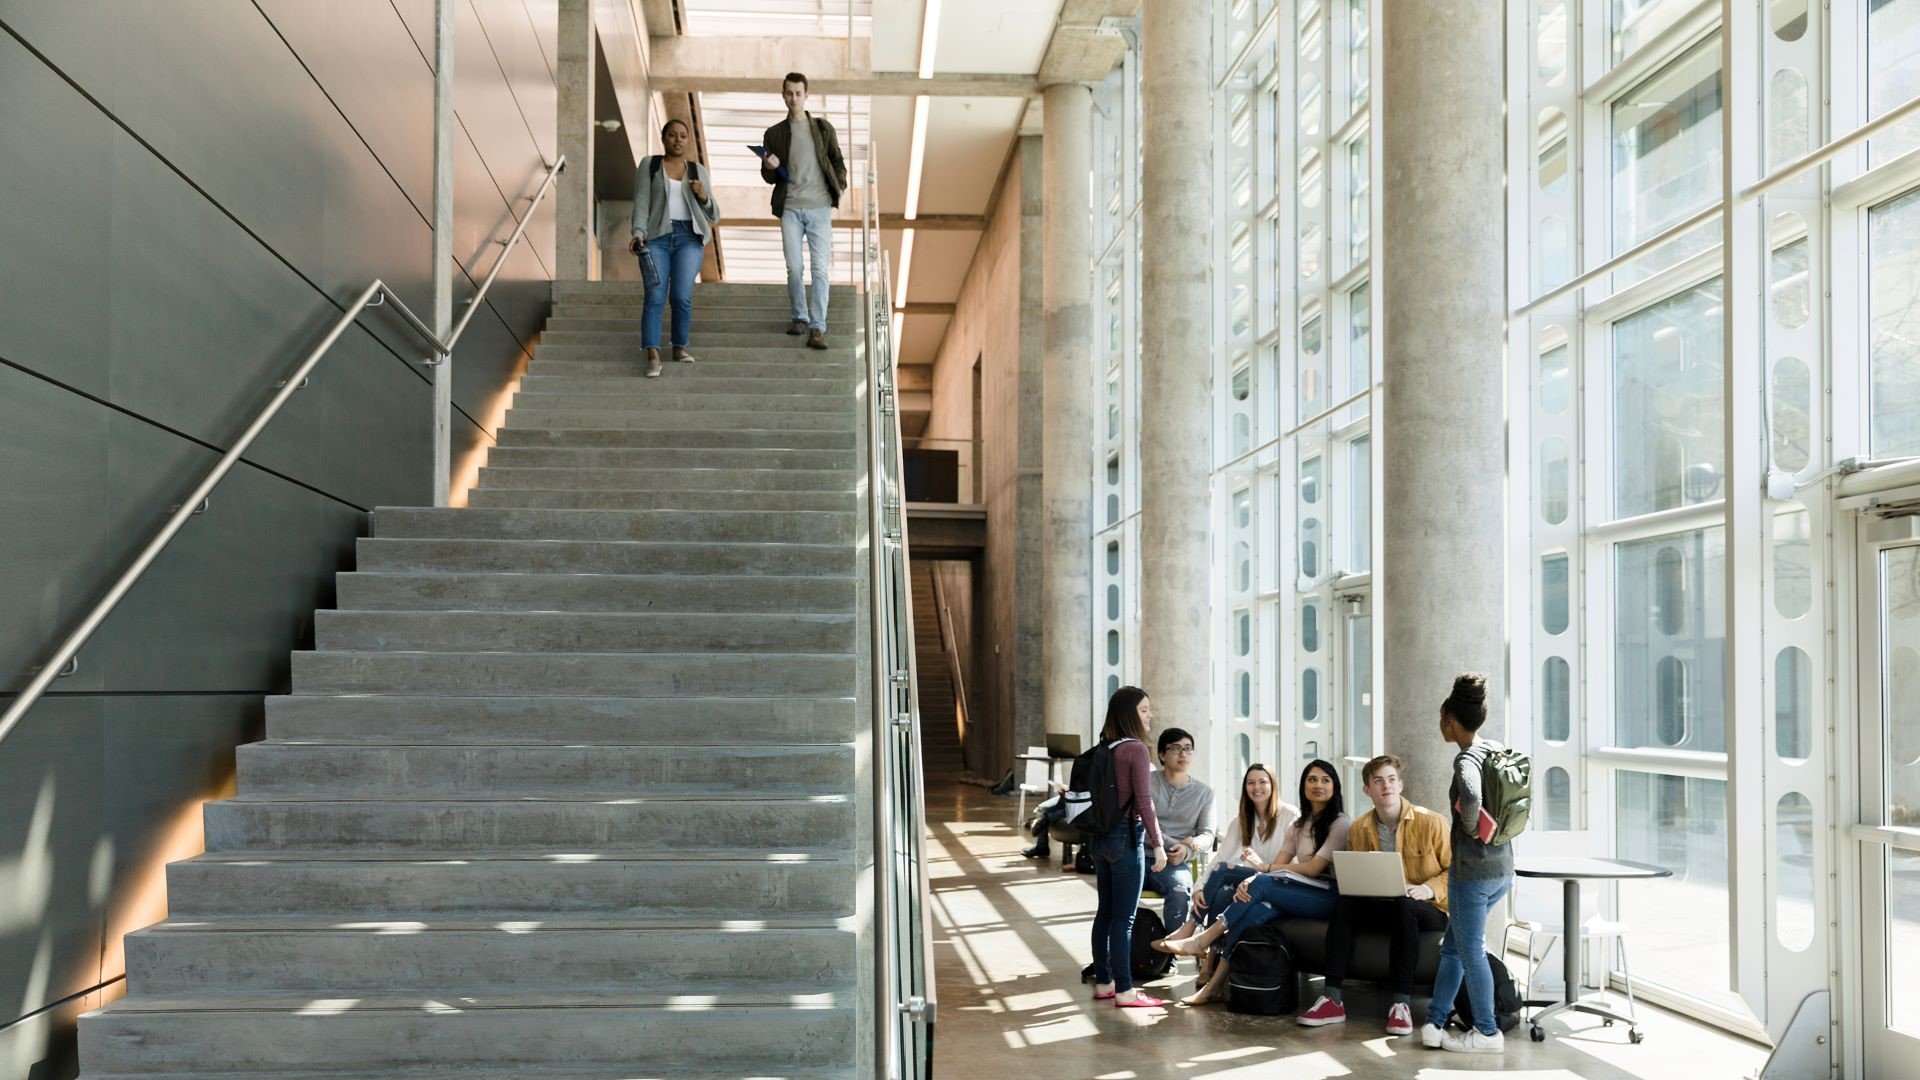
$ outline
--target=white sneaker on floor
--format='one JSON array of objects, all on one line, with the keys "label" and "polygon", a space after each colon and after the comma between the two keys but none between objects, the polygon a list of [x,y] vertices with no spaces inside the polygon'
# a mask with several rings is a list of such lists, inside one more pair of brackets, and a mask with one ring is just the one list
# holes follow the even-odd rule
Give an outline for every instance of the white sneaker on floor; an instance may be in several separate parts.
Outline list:
[{"label": "white sneaker on floor", "polygon": [[1429,1049],[1442,1049],[1445,1034],[1444,1030],[1427,1023],[1422,1023],[1419,1027],[1420,1039],[1423,1047]]},{"label": "white sneaker on floor", "polygon": [[1490,1036],[1481,1033],[1470,1027],[1466,1032],[1459,1034],[1448,1033],[1442,1036],[1440,1044],[1441,1049],[1454,1052],[1499,1054],[1504,1052],[1504,1034],[1497,1032]]}]

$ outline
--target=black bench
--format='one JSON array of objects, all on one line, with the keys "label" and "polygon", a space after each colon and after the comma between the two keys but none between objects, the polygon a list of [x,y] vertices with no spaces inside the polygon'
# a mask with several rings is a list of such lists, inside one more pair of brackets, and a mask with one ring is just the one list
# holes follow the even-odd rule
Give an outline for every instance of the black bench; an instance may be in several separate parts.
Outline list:
[{"label": "black bench", "polygon": [[[1299,975],[1324,975],[1326,970],[1326,942],[1328,923],[1324,920],[1300,918],[1282,918],[1248,932],[1247,938],[1255,935],[1278,936],[1284,943]],[[1390,934],[1377,930],[1360,930],[1355,933],[1352,954],[1347,973],[1349,979],[1385,984],[1390,981],[1389,961],[1391,944]],[[1421,932],[1418,960],[1415,965],[1413,979],[1416,988],[1431,988],[1436,974],[1443,930]]]}]

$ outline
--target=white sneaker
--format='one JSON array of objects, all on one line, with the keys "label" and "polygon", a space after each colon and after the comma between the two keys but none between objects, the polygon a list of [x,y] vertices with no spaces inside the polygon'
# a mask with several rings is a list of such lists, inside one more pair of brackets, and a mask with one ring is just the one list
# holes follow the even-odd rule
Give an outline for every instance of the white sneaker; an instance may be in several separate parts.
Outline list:
[{"label": "white sneaker", "polygon": [[1418,1027],[1422,1046],[1427,1049],[1442,1049],[1445,1033],[1441,1028],[1428,1023],[1423,1023]]},{"label": "white sneaker", "polygon": [[1459,1034],[1448,1033],[1443,1035],[1440,1041],[1441,1049],[1454,1052],[1499,1054],[1504,1052],[1504,1034],[1497,1032],[1490,1036],[1481,1033],[1470,1027],[1466,1032]]}]

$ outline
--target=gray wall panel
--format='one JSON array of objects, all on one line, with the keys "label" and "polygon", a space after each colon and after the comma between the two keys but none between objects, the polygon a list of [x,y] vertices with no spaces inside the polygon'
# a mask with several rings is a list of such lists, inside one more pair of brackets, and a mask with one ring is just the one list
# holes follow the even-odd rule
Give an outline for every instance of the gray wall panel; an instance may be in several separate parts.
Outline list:
[{"label": "gray wall panel", "polygon": [[[17,688],[52,638],[72,625],[214,459],[229,442],[351,298],[376,276],[430,318],[431,0],[168,0],[0,0],[0,152],[23,146],[0,171],[0,194],[34,210],[0,222],[0,471],[0,611],[0,688]],[[234,472],[82,652],[80,671],[35,708],[0,756],[0,1072],[53,1079],[72,1076],[71,1023],[102,994],[5,1024],[119,973],[118,935],[147,918],[152,865],[172,855],[198,800],[230,774],[233,745],[254,735],[262,693],[285,684],[289,651],[302,643],[367,522],[355,507],[428,502],[430,385],[422,346],[390,312],[373,311],[350,332],[258,444]],[[465,0],[459,13],[457,296],[471,295],[554,154],[552,0]],[[547,310],[555,225],[550,201],[532,224],[459,349],[455,401],[481,421],[492,420]],[[35,848],[33,801],[51,776],[58,826]],[[455,417],[455,461],[492,441],[471,418]]]},{"label": "gray wall panel", "polygon": [[[364,531],[364,514],[338,502],[250,468],[236,468],[215,492],[208,512],[192,519],[82,651],[82,664],[102,667],[109,689],[120,692],[239,690],[263,693],[286,688],[289,651],[309,635],[313,609],[331,597],[331,574],[351,567],[352,541]],[[117,418],[109,435],[117,516],[129,534],[145,534],[178,502],[182,477],[190,482],[213,464],[214,454],[128,418]]]},{"label": "gray wall panel", "polygon": [[256,0],[260,8],[424,218],[431,218],[433,107],[430,55],[424,58],[390,0],[331,0],[319,4],[306,0]]},{"label": "gray wall panel", "polygon": [[0,215],[0,253],[11,269],[0,292],[0,356],[20,363],[30,356],[38,370],[96,395],[106,392],[106,323],[100,318],[75,316],[106,311],[110,253],[108,213],[114,125],[10,37],[0,34],[0,147],[35,147],[35,153],[7,153],[5,167],[0,169],[0,198],[6,206],[33,210]]},{"label": "gray wall panel", "polygon": [[101,759],[103,750],[101,698],[51,699],[27,717],[9,736],[0,761],[0,1024],[94,986],[100,979],[102,904],[107,897],[112,850],[103,840]]},{"label": "gray wall panel", "polygon": [[[0,610],[8,614],[0,620],[0,691],[22,686],[55,635],[64,635],[90,602],[100,575],[84,568],[111,565],[121,556],[111,539],[107,436],[111,412],[85,398],[10,367],[0,365],[0,474],[9,478],[0,488]],[[59,681],[62,690],[96,689],[104,685],[99,671],[84,666],[75,676]],[[15,753],[9,740],[0,759]]]}]

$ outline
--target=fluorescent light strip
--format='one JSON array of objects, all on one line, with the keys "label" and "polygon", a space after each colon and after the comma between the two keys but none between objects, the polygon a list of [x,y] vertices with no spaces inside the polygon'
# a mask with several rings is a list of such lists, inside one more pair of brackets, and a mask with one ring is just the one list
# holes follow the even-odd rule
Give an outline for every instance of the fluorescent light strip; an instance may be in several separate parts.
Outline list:
[{"label": "fluorescent light strip", "polygon": [[926,144],[930,98],[924,95],[915,98],[904,219],[911,221],[917,218]]},{"label": "fluorescent light strip", "polygon": [[898,272],[893,301],[896,313],[903,313],[907,300],[906,292],[909,283],[914,243],[915,231],[911,228],[906,228],[902,235]]},{"label": "fluorescent light strip", "polygon": [[927,79],[933,75],[938,32],[941,15],[942,0],[926,0],[923,12],[923,29],[919,57],[918,78]]}]

